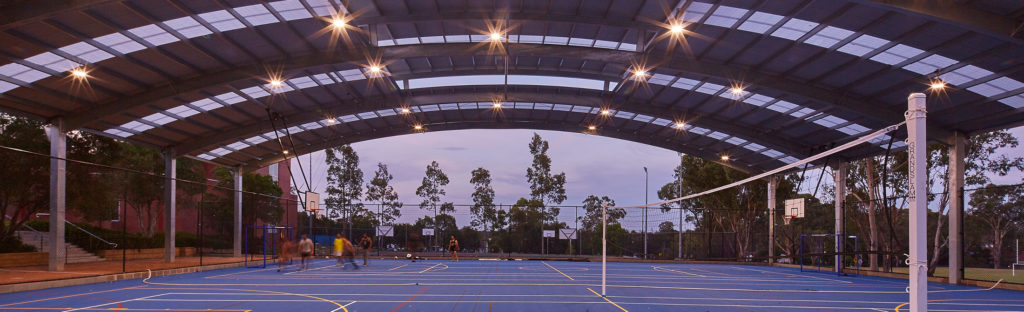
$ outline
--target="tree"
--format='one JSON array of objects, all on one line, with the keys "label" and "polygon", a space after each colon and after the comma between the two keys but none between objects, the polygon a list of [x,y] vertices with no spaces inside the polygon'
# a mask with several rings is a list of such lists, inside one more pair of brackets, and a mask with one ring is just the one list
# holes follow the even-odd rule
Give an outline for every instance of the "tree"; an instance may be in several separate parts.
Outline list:
[{"label": "tree", "polygon": [[1013,230],[1017,229],[1018,223],[1024,221],[1024,211],[1020,208],[1024,201],[1021,193],[1024,189],[1019,186],[1000,186],[989,184],[983,189],[974,191],[971,196],[969,213],[979,218],[988,225],[992,232],[991,237],[992,245],[991,254],[995,269],[1002,269],[1002,252],[1006,235]]},{"label": "tree", "polygon": [[161,204],[163,196],[163,183],[162,178],[152,174],[163,173],[164,169],[162,157],[158,151],[148,148],[124,143],[119,163],[120,167],[139,172],[146,172],[142,173],[123,171],[121,173],[127,176],[122,179],[126,183],[125,190],[125,198],[128,204],[136,213],[140,234],[152,238],[157,218],[164,211]]},{"label": "tree", "polygon": [[[602,207],[606,206],[610,207],[615,206],[615,201],[606,196],[599,197],[594,195],[590,195],[582,201],[584,211],[584,215],[579,217],[581,229],[587,231],[594,231],[600,229],[602,222]],[[619,208],[611,208],[606,211],[608,224],[617,224],[619,219],[624,218],[626,214],[625,209]]]},{"label": "tree", "polygon": [[380,201],[378,212],[379,218],[377,225],[384,224],[392,224],[395,220],[401,216],[400,207],[404,204],[398,201],[398,194],[390,184],[394,177],[388,171],[388,166],[382,163],[378,163],[378,168],[370,182],[367,186],[366,197],[366,201]]},{"label": "tree", "polygon": [[659,224],[658,229],[658,233],[676,233],[677,231],[675,228],[675,224],[671,221],[664,221]]},{"label": "tree", "polygon": [[[539,201],[545,209],[549,204],[560,204],[566,199],[565,190],[566,177],[564,172],[556,174],[552,174],[551,169],[551,159],[547,154],[549,147],[549,143],[541,138],[539,134],[534,133],[531,141],[529,147],[530,152],[533,157],[532,164],[527,170],[526,176],[531,190],[531,199]],[[555,207],[545,210],[545,219],[551,221],[555,220],[559,213],[559,208]]]},{"label": "tree", "polygon": [[[425,175],[422,179],[421,184],[416,190],[416,195],[424,199],[419,205],[420,209],[429,209],[433,211],[434,219],[438,218],[439,207],[441,213],[454,212],[454,204],[446,202],[442,204],[442,196],[446,195],[444,187],[451,182],[448,177],[441,169],[437,161],[433,161],[426,168]],[[436,229],[435,243],[437,240],[437,236],[444,235],[443,231]]]},{"label": "tree", "polygon": [[325,149],[325,161],[328,166],[327,179],[328,185],[326,191],[328,197],[324,200],[330,218],[345,218],[351,220],[352,216],[364,209],[362,203],[352,203],[362,196],[363,173],[359,166],[359,157],[350,144],[334,148]]},{"label": "tree", "polygon": [[[243,224],[252,225],[258,220],[271,224],[280,222],[284,212],[284,208],[281,203],[280,197],[283,193],[282,188],[269,176],[250,172],[242,174],[242,189],[243,193],[242,218]],[[234,188],[232,171],[226,168],[218,167],[212,172],[218,182],[215,188],[211,188],[205,196],[210,204],[209,210],[204,204],[204,215],[218,232],[223,235],[230,235],[233,228],[234,204],[234,192],[227,191]]]},{"label": "tree", "polygon": [[[9,216],[11,220],[0,220],[0,244],[7,245],[14,236],[14,232],[18,230],[36,213],[45,211],[49,206],[48,184],[49,180],[49,158],[32,156],[9,150],[0,150],[0,182],[0,209],[4,216]],[[48,154],[49,145],[40,122],[11,116],[4,114],[0,114],[0,145],[11,147],[42,154]]]},{"label": "tree", "polygon": [[492,179],[489,171],[483,168],[477,168],[471,172],[471,177],[470,181],[474,186],[474,191],[471,196],[474,204],[470,208],[473,218],[470,224],[474,227],[483,226],[486,233],[489,224],[493,225],[496,215],[496,207],[494,202],[495,192],[491,185]]}]

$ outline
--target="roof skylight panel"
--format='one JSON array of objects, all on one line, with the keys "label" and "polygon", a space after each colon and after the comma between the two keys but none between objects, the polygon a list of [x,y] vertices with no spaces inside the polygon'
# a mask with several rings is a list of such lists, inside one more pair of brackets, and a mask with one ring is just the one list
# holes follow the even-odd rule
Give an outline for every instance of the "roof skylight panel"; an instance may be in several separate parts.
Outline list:
[{"label": "roof skylight panel", "polygon": [[143,132],[145,131],[153,128],[153,126],[137,121],[132,121],[120,126],[123,128],[137,132]]},{"label": "roof skylight panel", "polygon": [[[544,40],[544,44],[555,45],[567,45],[569,41],[569,37],[553,36],[545,36]],[[487,40],[486,35],[484,40]]]},{"label": "roof skylight panel", "polygon": [[534,105],[534,103],[530,102],[515,102],[513,106],[514,109],[525,109],[532,110]]},{"label": "roof skylight panel", "polygon": [[800,109],[793,112],[789,114],[791,116],[795,118],[803,118],[815,112],[815,110],[808,108],[800,108]]},{"label": "roof skylight panel", "polygon": [[335,82],[331,77],[326,74],[317,74],[312,76],[312,78],[322,85],[327,85],[334,84]]},{"label": "roof skylight panel", "polygon": [[243,23],[238,20],[227,11],[225,10],[219,10],[210,12],[199,14],[199,18],[212,26],[219,32],[223,32],[243,28],[247,27]]},{"label": "roof skylight panel", "polygon": [[192,105],[205,111],[210,111],[224,106],[208,98],[206,98],[195,101],[191,102]]},{"label": "roof skylight panel", "polygon": [[595,41],[596,40],[584,38],[570,38],[568,45],[575,46],[589,46],[587,47],[594,45]]},{"label": "roof skylight panel", "polygon": [[687,8],[684,12],[682,17],[683,21],[688,22],[696,22],[703,18],[707,13],[713,5],[708,3],[698,2],[692,2]]},{"label": "roof skylight panel", "polygon": [[323,126],[320,121],[313,121],[315,122],[311,122],[304,124],[303,123],[300,127],[306,130],[306,131],[318,129],[323,127]]},{"label": "roof skylight panel", "polygon": [[331,16],[339,13],[337,9],[327,0],[305,0],[306,2],[318,16]]},{"label": "roof skylight panel", "polygon": [[412,37],[410,38],[400,38],[394,39],[397,45],[408,45],[419,44],[421,43],[420,38],[416,37]]},{"label": "roof skylight panel", "polygon": [[438,111],[441,109],[437,106],[439,105],[420,105],[422,106],[418,106],[420,110],[420,111],[427,112],[434,111]]},{"label": "roof skylight panel", "polygon": [[454,110],[458,110],[459,108],[459,104],[457,103],[447,103],[443,104],[440,104],[439,106],[441,110],[445,111]]},{"label": "roof skylight panel", "polygon": [[65,72],[81,65],[76,62],[72,61],[50,52],[46,52],[24,59],[27,61],[50,69],[59,72]]},{"label": "roof skylight panel", "polygon": [[361,80],[366,79],[366,77],[361,70],[357,69],[352,69],[348,70],[344,70],[336,72],[346,81],[350,81]]},{"label": "roof skylight panel", "polygon": [[844,133],[850,135],[856,135],[862,133],[863,133],[869,130],[867,128],[857,124],[851,124],[840,128],[836,130]]},{"label": "roof skylight panel", "polygon": [[654,120],[656,118],[655,117],[639,114],[637,114],[633,119],[634,121],[645,122],[643,123],[648,123]]},{"label": "roof skylight panel", "polygon": [[655,73],[648,80],[649,83],[661,85],[666,85],[670,84],[675,77],[673,76]]},{"label": "roof skylight panel", "polygon": [[397,44],[392,40],[390,39],[387,40],[382,40],[378,41],[378,46],[383,47],[388,46],[392,46]]},{"label": "roof skylight panel", "polygon": [[742,24],[737,28],[741,30],[762,34],[766,32],[784,18],[782,16],[763,12],[755,12]]},{"label": "roof skylight panel", "polygon": [[245,142],[243,141],[238,141],[240,142],[237,142],[227,145],[227,147],[237,151],[240,150],[241,150],[246,148],[250,146]]},{"label": "roof skylight panel", "polygon": [[104,133],[123,138],[129,137],[133,134],[116,128],[112,128],[104,131]]},{"label": "roof skylight panel", "polygon": [[[988,96],[992,96],[998,94],[1012,91],[1024,88],[1024,83],[1007,77],[1000,77],[979,85],[986,85],[990,88],[998,90],[998,93],[990,95],[982,95]],[[972,88],[967,89],[973,91]]]},{"label": "roof skylight panel", "polygon": [[973,65],[967,65],[941,75],[940,78],[944,81],[956,85],[964,84],[993,74],[993,72],[983,69]]},{"label": "roof skylight panel", "polygon": [[261,87],[269,92],[277,94],[292,91],[296,89],[292,87],[292,85],[286,81],[278,86],[273,86],[269,83],[261,85],[263,86]]},{"label": "roof skylight panel", "polygon": [[467,35],[447,35],[443,37],[445,37],[445,41],[448,42],[462,43],[466,42],[470,42],[470,37]]},{"label": "roof skylight panel", "polygon": [[222,155],[220,156],[226,155],[231,153],[233,152],[223,147],[220,147],[209,152],[209,153],[213,154]]},{"label": "roof skylight panel", "polygon": [[637,114],[625,111],[617,111],[616,113],[615,111],[614,117],[625,119],[631,119],[635,116],[637,115]]},{"label": "roof skylight panel", "polygon": [[188,38],[192,38],[212,34],[212,31],[210,30],[190,16],[187,16],[170,20],[163,22],[163,24],[173,29],[182,35]]},{"label": "roof skylight panel", "polygon": [[712,132],[708,129],[696,126],[695,126],[688,130],[690,131],[688,132],[695,133],[702,135],[707,135],[707,133]]},{"label": "roof skylight panel", "polygon": [[286,133],[289,134],[294,134],[304,132],[302,131],[306,131],[298,126],[293,126],[286,129],[287,130]]},{"label": "roof skylight panel", "polygon": [[660,118],[657,118],[650,123],[660,126],[667,126],[672,125],[674,128],[674,124],[672,121]]},{"label": "roof skylight panel", "polygon": [[253,87],[246,88],[244,89],[239,90],[251,98],[255,99],[263,97],[270,95],[270,93],[258,86]]},{"label": "roof skylight panel", "polygon": [[637,46],[636,44],[628,43],[621,43],[618,48],[619,50],[628,51],[637,51]]},{"label": "roof skylight panel", "polygon": [[420,41],[425,44],[443,43],[446,41],[445,40],[444,36],[429,36],[425,37],[420,37]]},{"label": "roof skylight panel", "polygon": [[254,145],[263,143],[267,141],[268,141],[268,139],[261,135],[260,136],[256,136],[249,138],[243,141],[246,141]]},{"label": "roof skylight panel", "polygon": [[765,104],[775,100],[774,98],[767,96],[759,94],[753,94],[742,101],[745,103],[760,107],[765,105]]},{"label": "roof skylight panel", "polygon": [[611,49],[617,49],[620,44],[619,42],[608,41],[604,40],[596,40],[594,47],[598,48]]},{"label": "roof skylight panel", "polygon": [[253,26],[257,26],[267,24],[281,22],[261,4],[253,4],[255,5],[244,6],[231,9],[247,20],[246,21]]},{"label": "roof skylight panel", "polygon": [[461,109],[465,110],[476,109],[478,108],[478,103],[476,102],[461,102],[463,103],[458,103],[458,108]]},{"label": "roof skylight panel", "polygon": [[377,114],[383,117],[396,115],[397,113],[395,109],[391,108],[387,109],[384,109],[376,111]]},{"label": "roof skylight panel", "polygon": [[781,161],[788,164],[794,163],[800,160],[796,158],[791,156],[788,156],[780,159],[779,160]]},{"label": "roof skylight panel", "polygon": [[823,117],[812,121],[815,123],[824,126],[828,128],[832,128],[840,124],[846,123],[846,120],[835,116],[827,115]]},{"label": "roof skylight panel", "polygon": [[182,118],[186,118],[194,115],[199,113],[199,111],[193,109],[185,105],[181,105],[167,110],[166,112],[177,116]]},{"label": "roof skylight panel", "polygon": [[173,117],[169,116],[162,113],[155,113],[148,116],[142,118],[142,120],[148,121],[155,124],[160,125],[164,125],[171,122],[177,120]]},{"label": "roof skylight panel", "polygon": [[785,113],[791,111],[799,106],[795,104],[784,100],[780,100],[769,106],[767,108],[781,113]]},{"label": "roof skylight panel", "polygon": [[143,26],[127,30],[132,34],[146,41],[154,46],[158,46],[169,43],[178,41],[180,39],[167,32],[158,26],[153,24]]},{"label": "roof skylight panel", "polygon": [[245,99],[241,96],[234,92],[228,92],[215,96],[215,98],[227,104],[234,104],[245,101]]},{"label": "roof skylight panel", "polygon": [[470,35],[470,41],[473,42],[482,42],[490,40],[488,35],[474,34],[472,35]]},{"label": "roof skylight panel", "polygon": [[725,88],[724,86],[712,83],[705,83],[696,89],[697,92],[714,95],[721,91]]},{"label": "roof skylight panel", "polygon": [[796,40],[803,36],[808,32],[818,26],[819,24],[814,22],[793,18],[788,21],[770,35],[770,36],[783,38],[792,40]]},{"label": "roof skylight panel", "polygon": [[550,110],[553,108],[553,104],[549,103],[536,103],[534,107],[535,110]]},{"label": "roof skylight panel", "polygon": [[595,109],[595,108],[590,107],[586,106],[574,106],[571,111],[573,112],[582,113],[589,113]]},{"label": "roof skylight panel", "polygon": [[701,83],[700,81],[684,78],[678,78],[675,83],[672,84],[672,87],[688,90],[691,90]]},{"label": "roof skylight panel", "polygon": [[727,137],[728,137],[728,135],[720,132],[714,131],[709,132],[711,133],[704,134],[707,136],[718,140],[722,140]]},{"label": "roof skylight panel", "polygon": [[0,93],[4,93],[5,92],[19,87],[18,85],[4,81],[0,80]]},{"label": "roof skylight panel", "polygon": [[519,42],[524,43],[531,43],[538,44],[543,43],[544,38],[542,37],[544,36],[532,35],[520,35],[519,38]]},{"label": "roof skylight panel", "polygon": [[59,49],[64,52],[90,63],[96,63],[113,57],[113,55],[102,50],[86,42],[80,42],[63,47]]},{"label": "roof skylight panel", "polygon": [[556,104],[553,106],[553,110],[558,111],[570,111],[573,107],[570,105],[560,104]]},{"label": "roof skylight panel", "polygon": [[356,116],[363,120],[377,118],[377,115],[373,112],[362,112],[364,113],[360,113],[356,114]]},{"label": "roof skylight panel", "polygon": [[0,67],[0,74],[28,83],[31,83],[50,76],[49,74],[39,71],[17,63],[11,63],[1,66]]},{"label": "roof skylight panel", "polygon": [[269,3],[272,8],[284,19],[288,21],[300,19],[311,18],[312,16],[299,0],[284,0]]},{"label": "roof skylight panel", "polygon": [[727,28],[733,27],[739,20],[742,16],[743,17],[749,10],[726,6],[719,6],[704,23]]},{"label": "roof skylight panel", "polygon": [[293,78],[287,81],[296,87],[296,88],[301,89],[317,86],[317,83],[313,81],[312,77],[306,76],[301,77]]},{"label": "roof skylight panel", "polygon": [[925,75],[933,73],[938,70],[951,66],[957,63],[957,61],[937,54],[933,54],[916,62],[907,65],[902,68],[920,74]]},{"label": "roof skylight panel", "polygon": [[998,101],[1014,108],[1020,108],[1024,107],[1024,95],[1018,95],[1014,96],[1001,99]]},{"label": "roof skylight panel", "polygon": [[761,154],[771,158],[776,158],[786,155],[774,149],[770,149],[761,153]]},{"label": "roof skylight panel", "polygon": [[854,34],[853,31],[831,26],[827,26],[806,40],[805,43],[822,47],[827,49],[830,48],[839,42]]},{"label": "roof skylight panel", "polygon": [[113,33],[111,34],[95,38],[93,39],[99,43],[107,46],[123,54],[126,54],[140,50],[145,49],[145,46],[120,33]]},{"label": "roof skylight panel", "polygon": [[843,46],[838,49],[838,51],[860,57],[877,49],[889,43],[890,41],[865,34],[864,34]]},{"label": "roof skylight panel", "polygon": [[750,142],[750,143],[743,146],[745,148],[752,151],[759,151],[765,148],[764,146],[756,143]]},{"label": "roof skylight panel", "polygon": [[893,65],[914,57],[924,52],[923,50],[900,44],[894,46],[872,57],[870,59],[884,64]]},{"label": "roof skylight panel", "polygon": [[740,138],[736,137],[733,137],[726,139],[725,142],[735,145],[739,145],[745,143],[746,143],[746,141]]},{"label": "roof skylight panel", "polygon": [[211,160],[217,158],[217,156],[210,155],[210,154],[205,153],[197,156],[199,158],[206,160]]}]

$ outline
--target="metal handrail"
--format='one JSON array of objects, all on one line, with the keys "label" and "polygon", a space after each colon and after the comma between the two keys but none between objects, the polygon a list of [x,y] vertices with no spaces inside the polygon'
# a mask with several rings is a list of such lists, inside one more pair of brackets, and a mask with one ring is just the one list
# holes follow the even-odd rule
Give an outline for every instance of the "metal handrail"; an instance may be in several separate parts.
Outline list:
[{"label": "metal handrail", "polygon": [[[27,224],[28,223],[22,223],[22,226],[36,233],[41,233],[39,234],[43,233],[41,232]],[[13,220],[14,219],[10,216],[5,214],[4,217],[9,220]]]},{"label": "metal handrail", "polygon": [[103,242],[109,245],[114,248],[116,248],[117,244],[108,241],[86,230],[67,220],[64,220],[66,224],[68,224],[95,238],[102,242]]}]

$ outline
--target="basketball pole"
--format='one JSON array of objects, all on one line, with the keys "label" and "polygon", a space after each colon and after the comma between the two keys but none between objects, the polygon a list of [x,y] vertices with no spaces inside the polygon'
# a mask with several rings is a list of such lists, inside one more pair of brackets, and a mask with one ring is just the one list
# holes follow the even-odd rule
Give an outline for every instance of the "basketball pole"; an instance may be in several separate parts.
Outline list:
[{"label": "basketball pole", "polygon": [[908,110],[906,114],[906,118],[908,133],[909,180],[911,204],[909,208],[909,248],[910,254],[907,263],[909,267],[909,303],[911,312],[924,312],[928,310],[927,301],[927,232],[927,173],[925,168],[926,144],[926,96],[922,93],[911,93],[908,98]]},{"label": "basketball pole", "polygon": [[606,216],[607,208],[607,204],[603,204],[602,207],[602,272],[601,276],[602,280],[601,285],[601,295],[605,297],[606,291],[606,275],[607,253],[607,214]]}]

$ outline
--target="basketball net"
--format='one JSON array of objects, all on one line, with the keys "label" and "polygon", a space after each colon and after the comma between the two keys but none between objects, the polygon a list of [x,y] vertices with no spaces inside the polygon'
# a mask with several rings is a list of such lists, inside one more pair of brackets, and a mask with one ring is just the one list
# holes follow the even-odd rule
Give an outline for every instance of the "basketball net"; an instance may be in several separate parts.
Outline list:
[{"label": "basketball net", "polygon": [[792,221],[793,220],[797,217],[793,216],[790,216],[786,215],[788,216],[783,216],[782,220],[783,218],[784,225],[790,225]]}]

